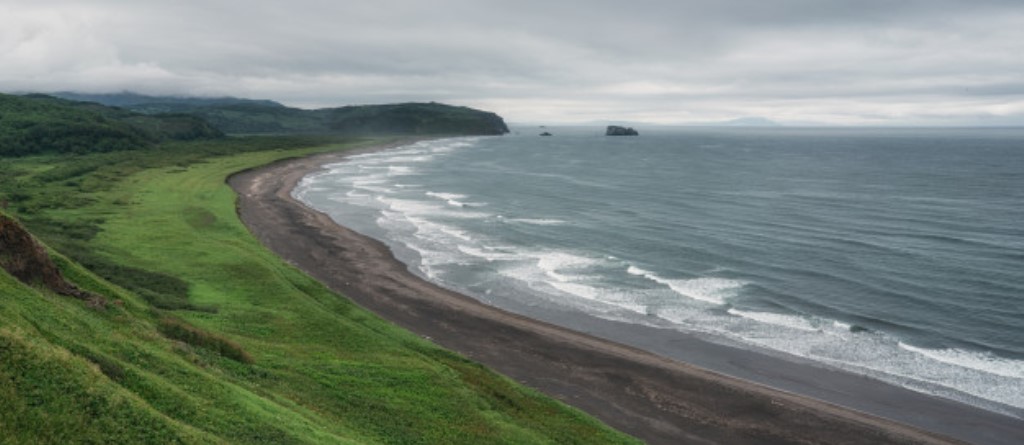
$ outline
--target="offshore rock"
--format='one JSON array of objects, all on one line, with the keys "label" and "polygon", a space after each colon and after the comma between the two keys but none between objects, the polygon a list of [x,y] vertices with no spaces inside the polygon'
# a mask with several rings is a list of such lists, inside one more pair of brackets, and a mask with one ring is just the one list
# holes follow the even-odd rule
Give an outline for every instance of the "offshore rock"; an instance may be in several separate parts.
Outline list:
[{"label": "offshore rock", "polygon": [[608,136],[638,136],[639,134],[636,130],[631,127],[625,127],[611,125],[607,127],[606,134]]}]

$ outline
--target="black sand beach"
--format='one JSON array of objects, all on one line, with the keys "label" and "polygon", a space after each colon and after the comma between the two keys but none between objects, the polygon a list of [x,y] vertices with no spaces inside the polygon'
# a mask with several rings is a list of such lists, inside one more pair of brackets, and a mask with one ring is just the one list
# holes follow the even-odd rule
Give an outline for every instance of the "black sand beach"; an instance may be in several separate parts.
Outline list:
[{"label": "black sand beach", "polygon": [[587,412],[614,427],[650,443],[718,443],[723,444],[840,443],[948,443],[1011,444],[1024,443],[1024,421],[878,382],[868,378],[713,343],[679,332],[608,322],[576,314],[561,314],[567,325],[598,334],[614,328],[618,338],[631,338],[627,346],[487,306],[471,298],[429,283],[412,274],[382,243],[337,225],[328,217],[292,199],[289,192],[303,176],[354,152],[346,152],[285,161],[234,175],[228,181],[238,193],[238,214],[257,238],[283,258],[382,317]]}]

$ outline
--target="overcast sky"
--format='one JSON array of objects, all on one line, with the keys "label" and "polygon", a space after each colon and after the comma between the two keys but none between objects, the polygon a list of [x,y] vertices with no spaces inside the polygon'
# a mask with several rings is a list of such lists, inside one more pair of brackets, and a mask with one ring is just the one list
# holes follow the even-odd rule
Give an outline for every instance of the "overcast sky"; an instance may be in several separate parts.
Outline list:
[{"label": "overcast sky", "polygon": [[1024,125],[1024,1],[883,0],[737,0],[729,1],[647,0],[497,1],[475,0],[248,0],[98,1],[0,0],[0,92],[61,90],[265,98],[308,108],[357,104],[431,100],[486,109],[520,122],[583,122],[605,120],[687,123],[760,116],[786,123],[937,125]]}]

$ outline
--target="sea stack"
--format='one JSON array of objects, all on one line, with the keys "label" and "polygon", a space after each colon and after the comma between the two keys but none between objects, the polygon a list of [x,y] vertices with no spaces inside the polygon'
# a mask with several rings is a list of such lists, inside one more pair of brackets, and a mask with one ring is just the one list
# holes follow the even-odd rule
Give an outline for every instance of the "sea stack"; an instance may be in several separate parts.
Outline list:
[{"label": "sea stack", "polygon": [[631,127],[625,127],[619,126],[611,125],[607,127],[606,136],[638,136],[639,134],[636,130]]}]

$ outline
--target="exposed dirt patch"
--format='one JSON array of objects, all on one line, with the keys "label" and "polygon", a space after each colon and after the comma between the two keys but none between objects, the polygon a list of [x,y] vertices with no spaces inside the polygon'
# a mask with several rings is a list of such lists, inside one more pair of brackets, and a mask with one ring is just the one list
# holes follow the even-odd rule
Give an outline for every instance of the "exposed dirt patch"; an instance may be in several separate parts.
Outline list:
[{"label": "exposed dirt patch", "polygon": [[60,271],[53,262],[46,250],[38,241],[15,220],[5,215],[0,215],[0,266],[13,276],[24,283],[34,286],[42,286],[59,294],[87,300],[94,304],[100,300],[95,296],[81,290],[65,280]]}]

